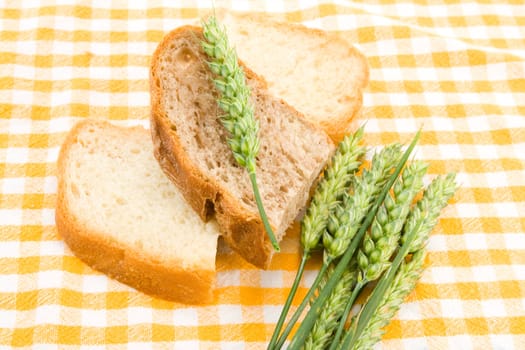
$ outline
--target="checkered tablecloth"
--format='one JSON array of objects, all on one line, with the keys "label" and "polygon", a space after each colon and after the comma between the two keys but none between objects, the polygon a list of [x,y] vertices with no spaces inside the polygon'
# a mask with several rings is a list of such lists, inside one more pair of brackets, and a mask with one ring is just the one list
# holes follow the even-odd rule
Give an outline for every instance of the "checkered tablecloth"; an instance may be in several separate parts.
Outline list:
[{"label": "checkered tablecloth", "polygon": [[[86,117],[108,119],[123,125],[148,124],[149,108],[148,73],[150,56],[165,33],[182,24],[193,23],[213,6],[245,11],[271,12],[281,19],[336,32],[360,48],[370,61],[370,83],[364,96],[362,121],[366,121],[367,144],[375,148],[394,141],[408,142],[421,125],[424,129],[415,157],[430,162],[428,179],[453,170],[461,186],[432,235],[424,275],[387,330],[379,349],[525,349],[525,6],[522,0],[496,1],[338,1],[293,0],[289,1],[129,1],[50,1],[0,0],[0,349],[22,348],[65,349],[74,348],[263,349],[272,331],[296,270],[300,251],[297,233],[287,236],[269,271],[256,270],[231,253],[217,257],[218,277],[215,303],[197,308],[153,299],[94,271],[75,258],[57,234],[54,221],[57,152],[72,124]],[[304,293],[316,266],[312,264],[299,293]]]}]

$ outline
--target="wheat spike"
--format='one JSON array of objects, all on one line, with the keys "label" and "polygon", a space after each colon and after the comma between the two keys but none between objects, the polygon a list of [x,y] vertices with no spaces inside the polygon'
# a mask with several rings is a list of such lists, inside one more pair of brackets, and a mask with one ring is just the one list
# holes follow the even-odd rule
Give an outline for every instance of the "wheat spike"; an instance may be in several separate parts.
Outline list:
[{"label": "wheat spike", "polygon": [[361,222],[368,212],[385,183],[401,157],[401,146],[398,144],[393,144],[386,147],[374,155],[370,169],[365,169],[360,177],[354,177],[353,182],[353,194],[346,192],[343,196],[342,203],[338,204],[328,220],[327,227],[323,235],[323,243],[325,250],[325,259],[332,260],[342,255],[359,228]]},{"label": "wheat spike", "polygon": [[[304,349],[309,350],[323,349],[329,345],[335,330],[342,316],[346,302],[350,296],[352,289],[356,282],[356,265],[354,262],[349,269],[345,271],[323,308],[310,333],[305,342]],[[322,285],[320,285],[320,289],[322,289]]]},{"label": "wheat spike", "polygon": [[383,204],[379,209],[369,231],[364,237],[361,249],[358,251],[357,260],[361,271],[360,278],[368,282],[375,280],[389,267],[391,255],[396,251],[403,226],[412,206],[412,202],[417,194],[423,188],[423,178],[429,165],[419,161],[415,161],[406,167],[398,180],[394,185],[392,193],[387,196]]},{"label": "wheat spike", "polygon": [[314,194],[310,205],[301,223],[301,242],[304,250],[308,253],[317,247],[323,232],[325,230],[330,213],[341,200],[342,195],[348,190],[352,176],[361,164],[360,158],[366,153],[366,148],[360,145],[364,132],[364,128],[360,127],[355,133],[347,135],[341,142],[324,173]]},{"label": "wheat spike", "polygon": [[[374,290],[358,317],[358,323],[354,334],[348,333],[343,341],[343,345],[355,349],[355,345],[359,342],[364,342],[363,338],[377,338],[372,334],[379,334],[377,328],[379,324],[388,324],[394,313],[381,315],[377,309],[382,305],[388,306],[388,300],[399,300],[399,296],[403,295],[399,304],[410,291],[419,277],[415,278],[415,273],[418,277],[422,273],[415,267],[421,267],[425,252],[424,251],[430,233],[437,224],[440,212],[447,204],[449,200],[454,194],[457,188],[455,181],[455,174],[449,174],[445,176],[435,178],[425,190],[422,197],[416,204],[410,213],[404,226],[401,238],[402,245],[386,277],[395,271],[394,279],[387,278],[380,281],[377,288],[384,282],[387,288],[376,294]],[[411,261],[414,265],[407,264],[406,253],[413,252]],[[400,265],[393,266],[399,258],[403,259]],[[365,330],[375,324],[370,330],[370,336]],[[412,268],[405,267],[403,271],[401,267],[407,265]],[[414,275],[410,278],[410,272]]]},{"label": "wheat spike", "polygon": [[403,262],[400,267],[396,275],[392,284],[389,288],[378,308],[370,320],[368,324],[354,346],[352,350],[367,350],[372,349],[375,344],[380,340],[384,333],[384,327],[386,327],[399,309],[404,300],[414,288],[422,273],[425,253],[422,249],[412,255],[412,259],[408,262]]},{"label": "wheat spike", "polygon": [[280,250],[278,242],[269,222],[263,205],[256,178],[256,159],[260,146],[258,135],[259,131],[259,124],[254,115],[254,109],[249,100],[251,93],[246,83],[244,71],[239,65],[237,55],[233,47],[229,45],[225,29],[220,27],[215,16],[210,16],[207,21],[203,23],[203,35],[205,39],[201,44],[204,51],[210,59],[208,66],[217,77],[213,80],[215,86],[220,93],[217,103],[224,113],[220,118],[222,125],[231,134],[227,141],[232,151],[234,158],[239,165],[245,168],[248,172],[254,195],[256,204],[269,239],[276,251]]}]

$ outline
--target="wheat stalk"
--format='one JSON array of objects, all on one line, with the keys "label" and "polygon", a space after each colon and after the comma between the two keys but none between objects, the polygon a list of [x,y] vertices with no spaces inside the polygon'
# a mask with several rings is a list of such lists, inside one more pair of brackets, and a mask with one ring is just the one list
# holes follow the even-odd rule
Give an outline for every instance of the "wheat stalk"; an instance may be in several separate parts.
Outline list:
[{"label": "wheat stalk", "polygon": [[[361,164],[361,159],[367,149],[360,145],[364,132],[364,127],[360,127],[355,133],[347,135],[339,144],[315,191],[308,209],[301,223],[301,239],[303,250],[301,261],[291,288],[278,320],[268,347],[272,349],[278,341],[279,335],[303,274],[306,263],[310,256],[311,251],[317,247],[322,233],[326,228],[329,214],[340,201],[342,196],[348,189],[353,175]],[[306,305],[307,298],[305,298],[290,321],[292,323],[297,319]],[[283,333],[284,338],[291,331],[291,327],[287,327]],[[312,287],[310,294],[316,289]]]},{"label": "wheat stalk", "polygon": [[[324,255],[324,263],[320,271],[321,276],[331,263],[335,259],[344,253],[358,230],[361,223],[401,157],[401,145],[393,144],[386,147],[374,155],[370,169],[365,169],[360,177],[354,176],[352,180],[353,188],[353,194],[344,191],[342,202],[336,204],[335,209],[328,218],[326,229],[323,235]],[[309,333],[314,341],[325,342],[337,326],[337,320],[329,316],[325,321],[320,316],[317,321],[317,330],[315,334]],[[323,312],[335,311],[337,306],[338,320],[344,310],[345,301],[336,294],[332,293]]]},{"label": "wheat stalk", "polygon": [[248,171],[255,199],[264,227],[275,250],[279,252],[279,245],[265,212],[258,186],[256,176],[256,158],[260,145],[258,136],[259,124],[254,115],[254,109],[249,100],[251,93],[246,83],[243,69],[239,66],[236,52],[229,44],[225,29],[220,27],[215,16],[210,16],[207,21],[203,23],[203,35],[205,39],[201,44],[204,51],[210,58],[208,65],[210,69],[217,77],[213,80],[215,87],[221,92],[217,102],[224,114],[220,116],[221,123],[230,134],[228,142],[237,163]]},{"label": "wheat stalk", "polygon": [[415,252],[423,249],[428,239],[430,233],[437,223],[441,210],[446,206],[448,201],[454,194],[456,190],[455,178],[455,174],[449,174],[445,176],[435,178],[425,190],[422,197],[417,203],[410,213],[404,226],[401,238],[402,245],[387,272],[381,279],[374,289],[368,300],[359,313],[358,320],[347,333],[342,343],[342,348],[347,349],[353,347],[361,336],[364,329],[368,324],[392,282],[399,267],[409,252]]},{"label": "wheat stalk", "polygon": [[438,222],[440,211],[446,206],[448,201],[453,195],[457,188],[455,181],[455,174],[451,173],[444,176],[438,177],[432,181],[425,191],[423,196],[412,213],[408,220],[401,238],[402,244],[406,241],[410,232],[419,225],[418,233],[415,237],[411,244],[409,251],[414,252],[423,248],[427,241],[432,230]]},{"label": "wheat stalk", "polygon": [[[323,349],[331,343],[334,331],[336,329],[343,314],[346,302],[349,297],[356,282],[356,263],[344,272],[323,308],[310,333],[306,339],[304,347],[305,350],[310,350]],[[322,289],[325,284],[320,284],[319,288]],[[332,273],[326,274],[329,277]]]},{"label": "wheat stalk", "polygon": [[375,280],[390,266],[390,258],[397,248],[402,229],[411,207],[413,199],[423,186],[423,177],[428,167],[424,162],[416,161],[406,167],[393,187],[392,193],[388,195],[375,216],[369,231],[365,235],[360,249],[357,254],[357,259],[359,270],[357,282],[346,304],[341,321],[334,336],[334,340],[331,349],[335,349],[343,332],[347,317],[358,295],[366,284]]},{"label": "wheat stalk", "polygon": [[[337,283],[348,266],[358,246],[376,214],[379,207],[384,200],[391,187],[399,175],[407,160],[415,146],[420,136],[420,132],[418,132],[406,150],[399,159],[392,172],[387,178],[362,222],[359,222],[359,229],[345,251],[340,258],[335,267],[334,271],[313,303],[294,336],[288,348],[290,350],[298,349],[303,346],[305,340],[311,330],[323,307]],[[318,276],[322,274],[326,267],[326,258],[319,272]],[[284,343],[283,339],[280,344]]]},{"label": "wheat stalk", "polygon": [[353,348],[355,350],[367,350],[372,349],[375,344],[380,340],[384,333],[384,327],[386,327],[399,309],[404,300],[415,287],[416,283],[420,278],[423,271],[423,263],[426,254],[424,250],[419,250],[412,255],[410,261],[404,261],[397,272],[392,284],[388,289],[383,299],[367,325],[363,331],[362,336],[358,338]]},{"label": "wheat stalk", "polygon": [[401,145],[397,144],[393,144],[384,148],[373,156],[370,169],[365,169],[360,177],[354,177],[353,186],[353,193],[345,193],[343,197],[343,201],[337,206],[328,220],[327,229],[323,235],[323,243],[325,250],[325,261],[331,261],[342,255],[345,251],[358,230],[362,221],[367,214],[382,188],[401,157]]},{"label": "wheat stalk", "polygon": [[312,198],[311,203],[301,223],[301,242],[304,250],[308,253],[317,247],[327,224],[330,214],[334,208],[341,200],[342,195],[347,191],[351,181],[352,176],[361,164],[360,158],[365,154],[366,150],[364,146],[359,145],[363,137],[364,128],[360,127],[355,133],[347,135],[340,143],[329,165],[324,172],[323,177],[320,181]]},{"label": "wheat stalk", "polygon": [[397,247],[403,226],[408,215],[413,201],[416,195],[423,188],[423,177],[428,167],[429,166],[419,161],[415,161],[406,167],[400,178],[393,186],[393,193],[385,198],[384,204],[380,207],[368,233],[364,237],[361,249],[358,251],[357,260],[361,271],[360,278],[369,282],[378,278],[385,269],[389,267],[391,257]]}]

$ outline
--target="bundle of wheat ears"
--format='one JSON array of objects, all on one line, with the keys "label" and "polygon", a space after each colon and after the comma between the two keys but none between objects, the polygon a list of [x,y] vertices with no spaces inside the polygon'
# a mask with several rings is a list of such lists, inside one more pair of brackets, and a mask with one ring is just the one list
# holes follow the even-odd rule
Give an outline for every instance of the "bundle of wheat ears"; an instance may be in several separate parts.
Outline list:
[{"label": "bundle of wheat ears", "polygon": [[[290,342],[288,349],[369,349],[382,338],[383,329],[391,320],[405,298],[413,289],[422,272],[426,245],[430,233],[438,221],[439,214],[456,191],[455,174],[435,178],[425,189],[422,183],[428,166],[420,161],[406,163],[419,138],[419,131],[404,152],[401,144],[389,144],[374,155],[368,167],[364,166],[363,159],[367,151],[363,144],[364,126],[341,141],[329,165],[324,172],[301,224],[302,257],[295,279],[267,349],[281,349],[305,309],[310,307]],[[224,113],[220,120],[231,136],[228,142],[236,160],[249,173],[260,214],[270,239],[277,250],[278,245],[268,222],[259,196],[255,172],[255,160],[259,148],[258,125],[248,100],[250,92],[245,83],[244,72],[239,66],[235,50],[229,46],[226,32],[212,15],[203,24],[205,41],[201,45],[210,59],[209,66],[216,76],[214,83],[220,93],[218,104]],[[323,263],[309,291],[283,330],[286,318],[302,277],[306,263],[314,250],[323,250]],[[352,314],[357,298],[366,286],[374,287],[359,311]]]}]

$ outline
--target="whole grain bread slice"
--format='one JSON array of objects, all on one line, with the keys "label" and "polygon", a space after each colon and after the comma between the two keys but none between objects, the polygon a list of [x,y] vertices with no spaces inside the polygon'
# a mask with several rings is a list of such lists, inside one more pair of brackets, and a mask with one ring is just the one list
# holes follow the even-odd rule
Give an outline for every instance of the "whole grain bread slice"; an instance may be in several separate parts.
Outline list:
[{"label": "whole grain bread slice", "polygon": [[214,220],[204,223],[187,203],[181,194],[161,170],[154,156],[150,133],[141,127],[127,128],[119,127],[103,121],[85,120],[76,125],[68,135],[61,149],[58,161],[58,195],[56,209],[56,223],[58,231],[75,255],[93,268],[141,291],[164,299],[187,303],[207,303],[212,301],[215,276],[215,260],[219,230]]},{"label": "whole grain bread slice", "polygon": [[266,80],[270,92],[281,98],[300,112],[313,123],[320,126],[337,143],[351,130],[352,121],[361,109],[363,90],[368,83],[369,71],[367,60],[360,51],[335,33],[309,28],[299,24],[281,22],[270,15],[216,10],[216,14],[221,24],[225,26],[230,41],[235,47],[239,58],[251,69]]},{"label": "whole grain bread slice", "polygon": [[[151,130],[155,148],[155,155],[164,171],[178,187],[195,211],[205,220],[215,216],[226,242],[247,261],[258,267],[268,268],[274,250],[269,242],[258,212],[247,172],[237,165],[226,141],[228,136],[219,119],[221,112],[217,106],[217,92],[212,82],[213,74],[208,68],[206,56],[201,48],[202,34],[201,28],[187,26],[178,28],[166,35],[153,55],[150,78],[151,104]],[[333,152],[334,145],[325,133],[311,124],[299,113],[281,100],[268,93],[265,82],[243,65],[252,94],[251,98],[260,126],[260,150],[257,160],[257,176],[262,199],[270,222],[279,240],[307,201],[310,189]]]}]

